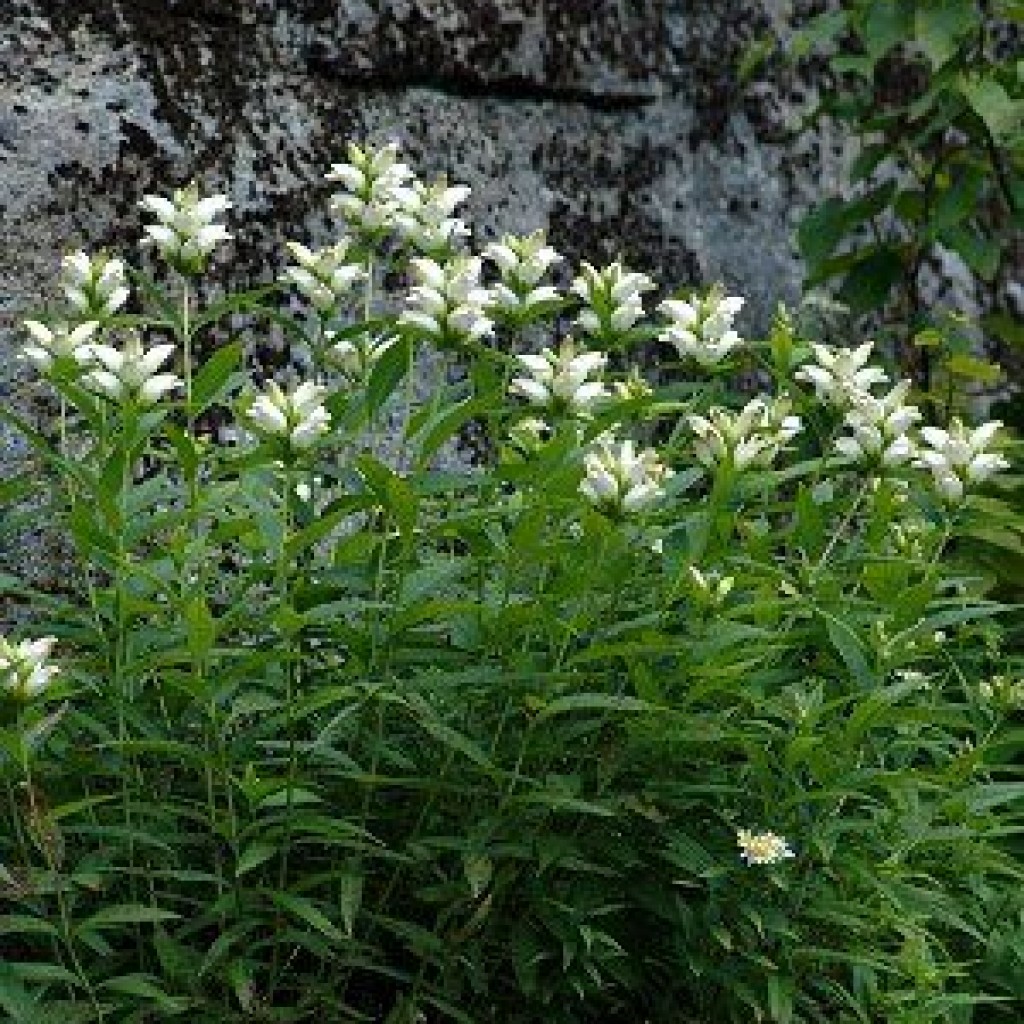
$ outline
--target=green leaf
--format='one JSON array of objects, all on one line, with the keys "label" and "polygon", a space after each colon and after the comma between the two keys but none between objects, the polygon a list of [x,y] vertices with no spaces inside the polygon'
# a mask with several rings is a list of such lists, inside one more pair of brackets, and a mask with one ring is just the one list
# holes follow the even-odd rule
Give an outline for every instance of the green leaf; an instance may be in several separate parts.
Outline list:
[{"label": "green leaf", "polygon": [[864,44],[871,59],[876,62],[883,57],[895,46],[912,37],[913,24],[912,5],[900,0],[884,0],[880,2],[868,0],[861,24],[861,33]]},{"label": "green leaf", "polygon": [[1000,247],[994,239],[983,236],[976,231],[963,225],[954,225],[940,232],[939,240],[959,255],[973,272],[986,281],[993,280],[999,268],[1001,257]]},{"label": "green leaf", "polygon": [[277,846],[263,842],[255,842],[239,855],[235,871],[236,877],[240,877],[265,863],[277,854]]},{"label": "green leaf", "polygon": [[362,903],[364,884],[364,875],[360,872],[351,870],[344,873],[339,880],[340,898],[340,908],[344,930],[348,937],[352,937],[357,916]]},{"label": "green leaf", "polygon": [[609,711],[635,713],[647,713],[663,710],[635,697],[592,693],[570,695],[556,699],[544,705],[537,719],[542,720],[562,714],[584,711]]},{"label": "green leaf", "polygon": [[208,656],[215,642],[217,630],[216,622],[204,597],[200,595],[187,600],[184,610],[184,617],[187,630],[188,649],[195,660],[201,661]]},{"label": "green leaf", "polygon": [[959,83],[960,91],[976,114],[981,118],[992,137],[998,144],[1010,144],[1019,138],[1024,127],[1024,103],[1010,96],[996,77],[990,76],[962,77]]},{"label": "green leaf", "polygon": [[801,220],[797,232],[797,239],[802,258],[807,264],[812,275],[816,272],[818,267],[833,253],[847,232],[846,203],[838,199],[830,198],[815,207]]},{"label": "green leaf", "polygon": [[869,247],[846,274],[839,292],[840,299],[847,304],[854,313],[862,313],[877,310],[885,304],[893,287],[905,271],[900,249],[891,246]]},{"label": "green leaf", "polygon": [[368,418],[373,421],[396,388],[409,371],[415,347],[415,341],[410,336],[402,336],[388,347],[372,368],[366,390],[366,403]]},{"label": "green leaf", "polygon": [[346,936],[331,922],[329,918],[308,899],[283,892],[274,892],[270,894],[273,902],[283,910],[291,914],[302,922],[313,928],[316,932],[333,941],[343,941]]},{"label": "green leaf", "polygon": [[223,397],[236,371],[240,369],[243,355],[243,348],[240,342],[232,342],[217,349],[194,378],[192,393],[192,414],[198,416],[211,405]]},{"label": "green leaf", "polygon": [[149,924],[180,919],[181,914],[149,906],[124,904],[105,907],[80,923],[76,931],[95,930],[133,924]]},{"label": "green leaf", "polygon": [[846,623],[828,612],[822,611],[820,613],[824,619],[829,640],[849,670],[853,678],[865,689],[870,689],[876,684],[875,676],[868,664],[866,654],[863,646],[853,629]]},{"label": "green leaf", "polygon": [[145,974],[128,974],[104,980],[99,987],[105,990],[139,997],[153,1002],[159,1005],[161,1012],[171,1014],[183,1013],[192,1004],[190,999],[179,997],[171,997],[158,983],[158,979]]},{"label": "green leaf", "polygon": [[847,30],[849,22],[849,13],[844,10],[826,11],[811,18],[791,37],[788,48],[789,55],[797,59],[803,58],[819,47],[831,46],[840,34]]},{"label": "green leaf", "polygon": [[914,37],[935,70],[944,64],[954,55],[965,36],[976,30],[978,14],[975,4],[962,0],[917,0],[914,11]]},{"label": "green leaf", "polygon": [[59,932],[52,923],[44,919],[25,915],[7,915],[0,917],[0,935],[44,935],[52,937],[59,936]]}]

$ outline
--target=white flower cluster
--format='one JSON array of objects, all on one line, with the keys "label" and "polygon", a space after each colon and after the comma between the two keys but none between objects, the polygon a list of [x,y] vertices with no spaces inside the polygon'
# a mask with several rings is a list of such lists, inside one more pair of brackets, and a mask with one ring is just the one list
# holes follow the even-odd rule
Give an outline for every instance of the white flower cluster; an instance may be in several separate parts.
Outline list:
[{"label": "white flower cluster", "polygon": [[600,270],[588,263],[582,263],[580,274],[572,281],[571,289],[586,305],[577,318],[577,325],[586,333],[596,337],[607,337],[623,333],[631,329],[644,314],[641,295],[654,289],[654,282],[645,274],[625,270],[621,263],[617,261]]},{"label": "white flower cluster", "polygon": [[584,456],[585,476],[579,487],[580,492],[596,507],[614,514],[642,512],[655,504],[664,496],[661,483],[672,474],[653,449],[638,450],[632,440],[616,441],[607,434],[597,440],[594,450]]},{"label": "white flower cluster", "polygon": [[790,414],[790,402],[784,397],[773,399],[756,396],[738,413],[714,406],[706,416],[692,414],[687,417],[688,424],[697,437],[695,449],[698,460],[709,469],[724,463],[741,472],[751,466],[769,467],[783,447],[799,433],[802,427],[800,418]]},{"label": "white flower cluster", "polygon": [[374,366],[381,357],[397,340],[393,335],[379,338],[363,334],[354,339],[345,338],[335,341],[338,331],[327,331],[324,336],[330,346],[326,352],[326,356],[341,372],[351,382],[366,381]]},{"label": "white flower cluster", "polygon": [[739,829],[737,833],[737,843],[741,851],[740,855],[747,865],[773,865],[796,856],[794,852],[785,838],[772,832],[754,833],[746,829]]},{"label": "white flower cluster", "polygon": [[540,284],[541,279],[554,266],[564,258],[546,243],[545,232],[539,230],[525,237],[505,236],[500,242],[488,244],[483,254],[497,266],[502,280],[491,288],[492,299],[498,310],[513,316],[520,314],[527,315],[538,310],[545,310],[559,301],[559,293],[553,286]]},{"label": "white flower cluster", "polygon": [[46,325],[36,320],[28,320],[23,323],[31,338],[31,342],[23,347],[23,355],[42,373],[49,372],[57,361],[67,361],[78,368],[93,362],[93,338],[100,325],[97,321],[87,321],[72,328],[66,324]]},{"label": "white flower cluster", "polygon": [[13,643],[0,635],[0,686],[19,701],[26,701],[42,693],[59,671],[59,667],[49,662],[57,638],[50,637]]},{"label": "white flower cluster", "polygon": [[327,393],[325,388],[310,382],[301,383],[290,392],[285,393],[275,381],[269,381],[264,393],[257,397],[248,408],[247,415],[252,424],[263,433],[286,440],[296,450],[310,449],[329,429],[332,417],[322,403]]},{"label": "white flower cluster", "polygon": [[124,262],[101,253],[91,257],[82,250],[67,254],[62,261],[61,287],[68,302],[80,317],[88,319],[104,319],[111,316],[124,306],[130,296]]},{"label": "white flower cluster", "polygon": [[867,393],[851,397],[852,408],[847,412],[844,422],[851,433],[836,440],[835,447],[842,454],[852,459],[886,467],[894,467],[908,462],[914,455],[915,447],[909,431],[922,415],[916,406],[906,404],[905,400],[911,388],[911,381],[903,380],[885,395],[877,398]]},{"label": "white flower cluster", "polygon": [[609,396],[603,381],[589,379],[604,372],[607,361],[606,355],[596,351],[578,351],[571,339],[565,339],[557,352],[547,347],[538,354],[521,354],[516,357],[519,363],[531,375],[513,378],[510,384],[510,391],[525,398],[532,404],[545,407],[555,413],[565,413],[581,417],[588,417],[597,403]]},{"label": "white flower cluster", "polygon": [[144,242],[154,245],[163,257],[173,268],[186,275],[193,275],[203,271],[207,259],[217,244],[232,237],[216,219],[232,206],[223,194],[200,198],[197,186],[193,184],[184,189],[174,191],[171,198],[152,195],[145,196],[140,204],[143,209],[157,218],[157,223],[145,226]]},{"label": "white flower cluster", "polygon": [[330,182],[340,184],[344,190],[331,198],[331,208],[346,220],[355,233],[365,239],[379,239],[394,229],[401,204],[396,192],[414,177],[410,168],[398,159],[399,149],[397,143],[390,143],[377,149],[362,147],[350,142],[347,148],[348,162],[333,164],[325,178]]},{"label": "white flower cluster", "polygon": [[1001,426],[1001,421],[990,421],[972,430],[964,425],[959,419],[954,419],[947,430],[934,427],[925,427],[920,430],[921,437],[926,446],[920,450],[915,464],[930,471],[935,488],[946,502],[953,504],[961,503],[969,486],[984,482],[996,473],[1009,467],[1008,461],[1001,455],[986,451]]},{"label": "white flower cluster", "polygon": [[182,385],[182,380],[174,374],[159,372],[175,352],[175,345],[166,343],[145,349],[139,336],[135,332],[128,334],[123,349],[118,349],[106,344],[95,344],[90,347],[92,359],[99,366],[84,375],[83,385],[115,401],[134,401],[144,406],[153,405],[169,392]]},{"label": "white flower cluster", "polygon": [[480,285],[482,262],[478,257],[459,257],[444,263],[426,257],[411,260],[411,267],[417,283],[409,292],[408,307],[400,316],[399,323],[446,343],[457,343],[484,338],[493,332],[493,323],[487,314],[490,298],[488,290]]},{"label": "white flower cluster", "polygon": [[454,216],[456,208],[466,201],[472,190],[466,185],[449,185],[444,180],[428,185],[414,178],[409,184],[395,188],[392,194],[397,205],[395,223],[402,238],[414,249],[423,254],[439,256],[448,253],[464,238],[469,235],[469,228],[463,220]]},{"label": "white flower cluster", "polygon": [[868,365],[873,346],[870,341],[854,349],[838,349],[819,344],[811,344],[816,363],[803,366],[796,371],[795,378],[812,384],[819,400],[833,405],[841,409],[848,409],[866,396],[870,397],[871,387],[888,381],[887,375],[880,367]]},{"label": "white flower cluster", "polygon": [[733,327],[733,321],[746,301],[742,297],[724,295],[713,289],[705,298],[695,296],[690,300],[669,299],[662,302],[657,309],[669,317],[671,322],[659,333],[659,339],[672,345],[682,358],[691,358],[704,367],[714,366],[743,344],[741,337]]},{"label": "white flower cluster", "polygon": [[980,682],[978,686],[978,694],[981,699],[1005,710],[1013,710],[1024,709],[1024,680],[1016,680],[1004,675],[995,675],[991,679]]},{"label": "white flower cluster", "polygon": [[344,237],[333,245],[314,251],[295,241],[288,242],[287,247],[296,265],[287,267],[282,276],[282,280],[295,286],[317,311],[323,314],[332,311],[341,300],[350,294],[354,286],[366,277],[366,272],[361,265],[345,260],[351,246],[351,239]]}]

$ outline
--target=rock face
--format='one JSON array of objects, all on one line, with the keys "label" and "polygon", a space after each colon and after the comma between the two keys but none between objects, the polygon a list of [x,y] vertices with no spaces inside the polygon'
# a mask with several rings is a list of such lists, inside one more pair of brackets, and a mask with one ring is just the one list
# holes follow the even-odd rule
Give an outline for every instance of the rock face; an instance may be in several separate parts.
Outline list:
[{"label": "rock face", "polygon": [[[348,139],[401,140],[407,158],[428,179],[444,174],[474,186],[467,214],[482,236],[547,226],[554,244],[576,260],[620,257],[671,285],[720,280],[750,297],[745,327],[763,326],[776,300],[796,295],[800,272],[790,240],[798,209],[830,183],[844,148],[821,138],[799,150],[786,135],[785,120],[802,87],[783,78],[744,90],[737,82],[737,62],[749,41],[806,13],[780,0],[365,0],[0,0],[0,387],[30,407],[34,392],[12,359],[17,322],[51,296],[61,253],[72,247],[119,249],[138,260],[139,198],[191,180],[231,195],[237,240],[229,262],[213,272],[242,287],[270,279],[280,268],[286,238],[321,244],[331,235],[323,173]],[[18,442],[0,433],[0,478]]]},{"label": "rock face", "polygon": [[0,0],[0,217],[5,245],[0,253],[0,313],[3,324],[44,297],[62,251],[70,245],[127,247],[139,236],[138,197],[194,177],[231,195],[241,220],[234,272],[257,280],[279,263],[283,238],[326,238],[324,170],[347,138],[400,139],[411,161],[428,176],[446,173],[475,187],[469,214],[484,233],[548,226],[555,243],[574,257],[609,258],[617,255],[673,284],[720,279],[751,296],[753,320],[762,320],[777,298],[792,296],[800,278],[789,240],[796,209],[822,186],[822,153],[794,151],[785,141],[786,86],[740,89],[735,68],[747,42],[794,15],[785,0],[590,0],[98,0]]}]

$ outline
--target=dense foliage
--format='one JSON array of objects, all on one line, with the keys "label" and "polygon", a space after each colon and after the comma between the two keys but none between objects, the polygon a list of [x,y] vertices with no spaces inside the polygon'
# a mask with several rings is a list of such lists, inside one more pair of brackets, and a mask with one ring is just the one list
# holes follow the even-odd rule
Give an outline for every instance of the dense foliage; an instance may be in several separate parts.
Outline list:
[{"label": "dense foliage", "polygon": [[[13,1022],[231,1021],[802,1022],[916,1024],[1015,1021],[1024,1002],[1024,907],[1017,839],[1024,783],[1017,768],[1024,665],[1003,647],[1009,607],[987,596],[982,577],[952,568],[945,551],[984,517],[1003,468],[997,424],[928,426],[908,384],[891,384],[868,344],[849,350],[805,343],[783,312],[765,341],[744,340],[733,325],[743,301],[721,293],[666,296],[652,316],[654,282],[619,265],[582,268],[565,289],[558,256],[540,235],[504,239],[473,258],[457,210],[468,189],[419,183],[393,149],[351,149],[330,174],[346,236],[323,250],[293,244],[280,289],[211,298],[203,274],[228,235],[218,220],[229,204],[191,189],[146,201],[160,282],[106,254],[66,257],[64,308],[27,325],[25,355],[59,395],[59,416],[41,432],[4,408],[50,472],[51,488],[35,500],[74,550],[65,594],[41,593],[8,578],[5,593],[22,606],[23,634],[0,642],[0,901],[0,1007]],[[285,330],[292,364],[263,385],[232,329]],[[469,426],[489,441],[479,466],[442,457]],[[661,384],[653,390],[630,360],[639,347],[657,349]],[[301,314],[280,312],[282,290],[301,298]],[[758,381],[764,394],[740,395],[738,381]]]}]

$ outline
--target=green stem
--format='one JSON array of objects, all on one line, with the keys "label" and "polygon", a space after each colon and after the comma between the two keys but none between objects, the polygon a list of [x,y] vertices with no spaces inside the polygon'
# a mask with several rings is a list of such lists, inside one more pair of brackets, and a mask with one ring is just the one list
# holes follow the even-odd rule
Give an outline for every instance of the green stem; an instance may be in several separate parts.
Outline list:
[{"label": "green stem", "polygon": [[[63,880],[59,875],[57,863],[45,835],[41,835],[39,845],[51,877],[57,902],[60,921],[61,938],[74,972],[84,986],[95,1011],[97,1021],[101,1022],[105,1019],[102,1006],[77,954],[70,914],[65,893]],[[22,735],[22,766],[29,805],[30,820],[42,821],[42,815],[36,803],[34,784],[31,771],[28,748],[24,741],[20,718],[19,719],[19,731]]]}]

